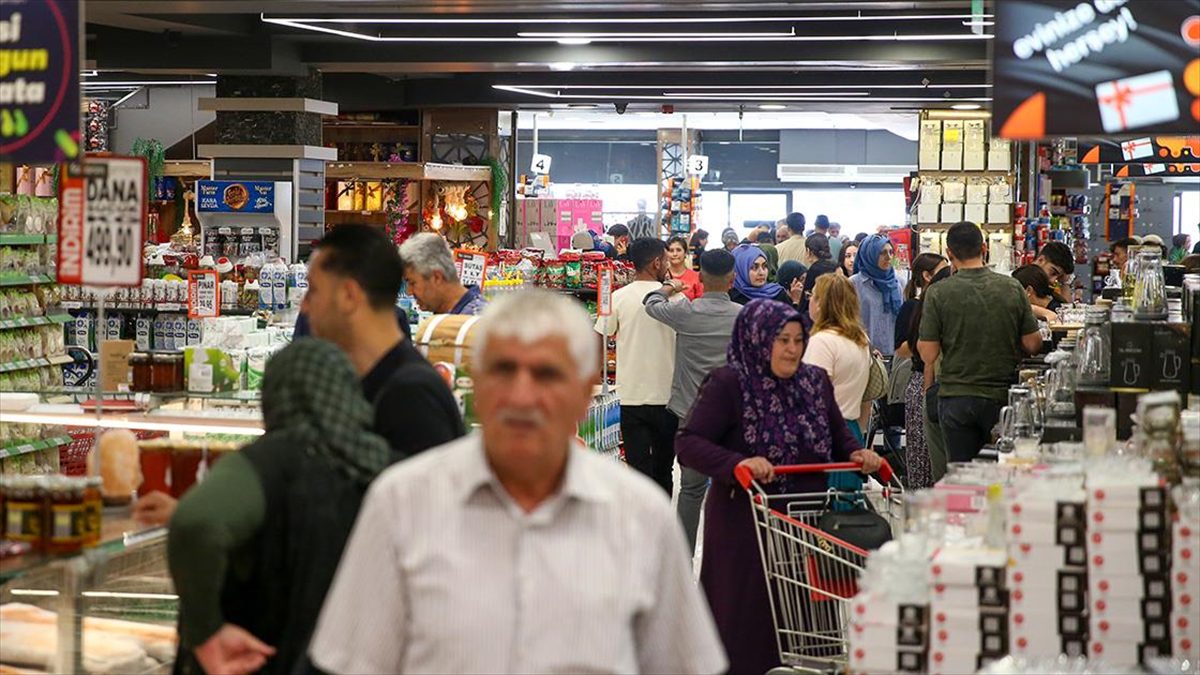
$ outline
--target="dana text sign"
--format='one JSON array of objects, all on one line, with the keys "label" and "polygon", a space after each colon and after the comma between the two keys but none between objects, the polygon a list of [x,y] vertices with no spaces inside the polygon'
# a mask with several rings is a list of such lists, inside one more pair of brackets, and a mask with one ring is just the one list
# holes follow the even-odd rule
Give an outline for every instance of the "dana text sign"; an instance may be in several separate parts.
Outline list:
[{"label": "dana text sign", "polygon": [[140,286],[143,277],[142,243],[148,205],[146,164],[144,158],[108,156],[86,158],[82,161],[66,165],[60,180],[60,211],[58,235],[57,271],[59,283],[101,286]]}]

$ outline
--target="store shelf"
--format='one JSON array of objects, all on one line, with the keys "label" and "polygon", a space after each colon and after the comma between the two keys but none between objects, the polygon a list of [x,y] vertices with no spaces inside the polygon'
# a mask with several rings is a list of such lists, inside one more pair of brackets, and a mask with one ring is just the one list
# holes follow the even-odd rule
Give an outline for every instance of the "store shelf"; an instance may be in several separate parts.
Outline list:
[{"label": "store shelf", "polygon": [[241,417],[233,416],[215,417],[213,411],[206,411],[189,414],[172,410],[173,414],[141,413],[118,414],[106,413],[98,416],[93,412],[80,412],[71,413],[17,412],[5,412],[5,421],[16,423],[161,431],[247,435],[260,435],[264,433],[261,415]]},{"label": "store shelf", "polygon": [[25,318],[17,318],[0,320],[0,330],[32,327],[57,324],[64,324],[74,319],[69,315],[64,314],[62,315],[55,315]]},{"label": "store shelf", "polygon": [[0,245],[39,245],[49,243],[54,243],[57,239],[56,234],[28,234],[6,233],[0,233]]},{"label": "store shelf", "polygon": [[[49,357],[39,357],[21,360],[0,364],[0,373],[6,373],[29,369],[69,363],[75,361],[72,357],[65,355],[56,355]],[[13,421],[7,419],[8,413],[5,413],[6,421]]]},{"label": "store shelf", "polygon": [[0,459],[10,457],[21,455],[28,453],[57,447],[68,444],[73,440],[68,436],[59,436],[52,438],[34,441],[25,441],[20,443],[12,444],[0,448]]},{"label": "store shelf", "polygon": [[[105,305],[105,312],[112,311],[123,312],[128,311],[152,313],[164,312],[171,313],[188,312],[187,303],[164,303],[150,307],[123,303],[109,304]],[[60,303],[60,308],[67,310],[83,310],[98,311],[98,305],[74,301],[65,301]],[[251,316],[261,310],[237,309],[221,309],[220,316]],[[66,320],[74,318],[68,316]]]},{"label": "store shelf", "polygon": [[[105,507],[101,519],[101,543],[92,551],[99,550],[111,555],[132,548],[164,540],[167,532],[166,528],[160,527],[144,529],[129,516],[129,506]],[[28,553],[28,554],[0,560],[0,583],[7,583],[28,573],[38,571],[48,564],[57,561],[68,561],[77,556],[67,555],[54,556],[42,553]]]},{"label": "store shelf", "polygon": [[477,182],[491,181],[491,167],[483,166],[467,166],[427,163],[355,162],[330,162],[326,167],[325,175],[327,179],[345,180],[377,180],[401,178],[412,180],[431,180]]},{"label": "store shelf", "polygon": [[45,275],[8,275],[6,276],[0,276],[0,287],[13,286],[37,285],[44,284],[55,283],[54,279]]}]

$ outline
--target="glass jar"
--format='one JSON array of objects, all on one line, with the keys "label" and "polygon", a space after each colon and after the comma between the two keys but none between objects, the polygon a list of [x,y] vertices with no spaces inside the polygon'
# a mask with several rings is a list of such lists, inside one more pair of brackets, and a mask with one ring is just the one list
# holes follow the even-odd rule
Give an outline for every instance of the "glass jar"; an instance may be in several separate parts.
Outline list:
[{"label": "glass jar", "polygon": [[1168,313],[1165,282],[1163,273],[1161,248],[1156,247],[1144,247],[1138,253],[1138,261],[1134,282],[1133,311],[1135,320],[1166,320]]},{"label": "glass jar", "polygon": [[93,547],[99,544],[102,536],[102,513],[103,509],[102,494],[103,479],[98,476],[91,476],[84,479],[83,503],[84,509],[84,523],[83,544],[85,548]]},{"label": "glass jar", "polygon": [[167,439],[153,439],[139,442],[139,461],[142,477],[142,481],[137,490],[138,497],[142,497],[152,492],[170,493],[169,473],[171,464],[171,442]]},{"label": "glass jar", "polygon": [[158,353],[153,355],[152,364],[152,384],[150,391],[161,392],[177,392],[183,390],[183,367],[184,357],[182,353],[174,352]]},{"label": "glass jar", "polygon": [[1109,320],[1108,310],[1103,307],[1095,306],[1089,308],[1085,318],[1085,327],[1079,338],[1078,354],[1079,370],[1079,382],[1083,384],[1096,385],[1108,385],[1110,380],[1111,342],[1111,333],[1108,326]]},{"label": "glass jar", "polygon": [[48,489],[49,495],[48,526],[49,534],[47,552],[53,554],[72,554],[82,551],[85,526],[84,494],[85,480],[60,476],[48,477]]},{"label": "glass jar", "polygon": [[7,524],[6,538],[13,541],[28,542],[35,551],[45,550],[45,518],[46,520],[44,477],[36,476],[14,476],[6,482],[6,503],[5,507]]},{"label": "glass jar", "polygon": [[138,392],[148,392],[153,390],[152,385],[152,362],[151,355],[145,352],[132,352],[129,357],[129,363],[132,375],[131,386],[131,391]]}]

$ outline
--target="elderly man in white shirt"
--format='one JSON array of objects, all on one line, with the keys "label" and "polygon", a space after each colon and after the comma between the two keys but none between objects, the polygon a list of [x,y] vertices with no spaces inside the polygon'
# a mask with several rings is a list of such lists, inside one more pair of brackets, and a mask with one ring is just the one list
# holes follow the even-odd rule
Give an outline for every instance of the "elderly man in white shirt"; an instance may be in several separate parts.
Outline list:
[{"label": "elderly man in white shirt", "polygon": [[573,299],[540,291],[525,291],[490,304],[475,332],[474,376],[476,410],[483,423],[482,432],[432,450],[387,470],[370,488],[329,593],[309,651],[317,668],[337,673],[721,673],[728,665],[708,607],[694,582],[683,533],[665,494],[646,477],[581,445],[575,438],[577,423],[586,414],[598,373],[599,353],[586,313]]}]

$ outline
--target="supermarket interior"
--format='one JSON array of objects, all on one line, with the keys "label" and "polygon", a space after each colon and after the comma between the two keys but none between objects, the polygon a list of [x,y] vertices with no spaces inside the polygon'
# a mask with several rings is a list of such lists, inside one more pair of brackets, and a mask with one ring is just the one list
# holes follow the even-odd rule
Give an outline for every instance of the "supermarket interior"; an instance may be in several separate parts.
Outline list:
[{"label": "supermarket interior", "polygon": [[[1200,0],[0,0],[0,673],[486,672],[837,673],[1200,673]],[[457,497],[473,479],[486,496]]]}]

